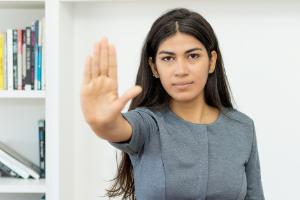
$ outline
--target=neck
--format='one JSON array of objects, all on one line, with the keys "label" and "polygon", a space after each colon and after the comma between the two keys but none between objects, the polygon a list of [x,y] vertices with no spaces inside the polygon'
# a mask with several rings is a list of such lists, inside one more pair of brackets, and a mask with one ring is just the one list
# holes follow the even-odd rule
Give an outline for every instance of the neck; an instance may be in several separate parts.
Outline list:
[{"label": "neck", "polygon": [[173,99],[171,99],[169,105],[170,109],[178,116],[186,121],[193,123],[204,124],[209,124],[215,121],[216,119],[216,115],[218,118],[218,109],[211,106],[207,105],[204,99],[195,101],[185,102],[180,102]]}]

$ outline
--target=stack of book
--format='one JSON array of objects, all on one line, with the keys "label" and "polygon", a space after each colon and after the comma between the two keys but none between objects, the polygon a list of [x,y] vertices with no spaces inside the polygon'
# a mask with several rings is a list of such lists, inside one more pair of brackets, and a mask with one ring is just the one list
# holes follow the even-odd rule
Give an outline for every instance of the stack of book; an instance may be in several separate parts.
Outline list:
[{"label": "stack of book", "polygon": [[41,178],[45,178],[45,120],[40,120],[38,121],[39,129],[38,127],[39,133],[39,149],[36,149],[39,151],[40,163],[39,161],[40,166],[37,166],[26,158],[21,155],[0,141],[0,164],[1,176],[8,176],[18,178],[22,178],[27,179],[30,177],[37,179]]},{"label": "stack of book", "polygon": [[26,27],[25,29],[6,29],[8,30],[0,35],[0,90],[45,90],[46,87],[45,82],[45,18],[32,23],[30,27]]}]

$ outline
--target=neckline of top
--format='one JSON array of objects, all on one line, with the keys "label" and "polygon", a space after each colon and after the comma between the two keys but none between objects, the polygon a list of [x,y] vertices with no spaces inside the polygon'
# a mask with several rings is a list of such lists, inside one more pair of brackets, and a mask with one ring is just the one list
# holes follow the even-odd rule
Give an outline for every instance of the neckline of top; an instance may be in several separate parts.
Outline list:
[{"label": "neckline of top", "polygon": [[209,124],[205,124],[195,123],[190,122],[183,119],[177,115],[171,110],[169,106],[167,106],[167,109],[172,116],[181,121],[185,123],[192,124],[192,125],[205,126],[210,126],[218,123],[221,119],[223,114],[222,113],[220,109],[219,114],[219,115],[217,119],[213,122]]}]

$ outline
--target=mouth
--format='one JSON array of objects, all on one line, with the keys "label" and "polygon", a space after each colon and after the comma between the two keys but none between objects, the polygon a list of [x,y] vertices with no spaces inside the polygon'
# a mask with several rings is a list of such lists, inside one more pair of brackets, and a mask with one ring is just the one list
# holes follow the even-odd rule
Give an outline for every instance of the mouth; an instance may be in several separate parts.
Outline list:
[{"label": "mouth", "polygon": [[192,82],[181,82],[183,83],[178,83],[172,84],[175,88],[180,89],[186,89],[192,85],[194,83]]}]

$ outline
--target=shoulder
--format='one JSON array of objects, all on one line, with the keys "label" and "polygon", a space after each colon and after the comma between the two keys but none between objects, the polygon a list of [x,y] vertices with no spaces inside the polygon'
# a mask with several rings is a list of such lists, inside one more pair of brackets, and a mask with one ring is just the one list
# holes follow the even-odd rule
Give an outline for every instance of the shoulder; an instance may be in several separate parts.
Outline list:
[{"label": "shoulder", "polygon": [[[254,124],[254,122],[252,118],[246,114],[245,113],[233,108],[229,108],[223,107],[223,111],[225,115],[226,120],[231,123],[237,123],[241,122],[246,125],[251,126],[255,125]],[[235,119],[237,121],[234,121]],[[234,120],[232,120],[233,118]],[[229,117],[231,118],[228,118]]]}]

